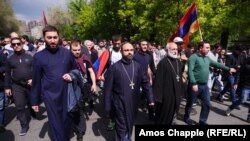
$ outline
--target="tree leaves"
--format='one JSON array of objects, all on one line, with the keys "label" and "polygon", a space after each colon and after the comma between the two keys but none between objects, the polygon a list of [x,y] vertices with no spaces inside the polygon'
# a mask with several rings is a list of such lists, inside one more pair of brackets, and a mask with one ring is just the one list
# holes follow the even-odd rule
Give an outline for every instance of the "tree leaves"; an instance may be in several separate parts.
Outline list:
[{"label": "tree leaves", "polygon": [[[250,32],[250,28],[249,26],[250,20],[247,15],[250,15],[250,9],[247,7],[250,5],[250,1],[244,0],[196,0],[192,1],[170,0],[90,0],[72,0],[68,7],[73,21],[66,29],[75,35],[80,37],[83,39],[95,39],[104,38],[109,39],[113,34],[122,33],[124,37],[126,37],[132,41],[136,41],[142,38],[146,39],[150,41],[155,41],[160,44],[165,44],[168,40],[168,39],[178,27],[178,22],[187,9],[191,6],[192,2],[195,2],[197,6],[198,18],[203,39],[207,40],[213,44],[220,42],[222,33],[228,33],[229,39],[233,40],[237,39],[241,36],[248,36]],[[201,40],[199,32],[192,34],[190,38],[192,42],[197,42]]]},{"label": "tree leaves", "polygon": [[0,20],[1,18],[0,27],[0,35],[3,36],[7,36],[12,32],[17,32],[19,31],[18,22],[15,18],[13,12],[13,10],[9,2],[10,1],[5,0],[1,0],[0,3]]}]

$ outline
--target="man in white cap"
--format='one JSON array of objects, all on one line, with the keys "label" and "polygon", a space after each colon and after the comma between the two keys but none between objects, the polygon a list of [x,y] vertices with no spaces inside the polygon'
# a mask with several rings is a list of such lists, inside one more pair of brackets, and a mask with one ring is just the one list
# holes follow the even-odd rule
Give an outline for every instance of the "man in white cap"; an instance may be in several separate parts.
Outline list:
[{"label": "man in white cap", "polygon": [[182,38],[180,37],[175,37],[173,41],[174,42],[176,43],[178,47],[179,57],[181,61],[187,61],[188,59],[185,54],[184,51],[183,44],[184,42]]}]

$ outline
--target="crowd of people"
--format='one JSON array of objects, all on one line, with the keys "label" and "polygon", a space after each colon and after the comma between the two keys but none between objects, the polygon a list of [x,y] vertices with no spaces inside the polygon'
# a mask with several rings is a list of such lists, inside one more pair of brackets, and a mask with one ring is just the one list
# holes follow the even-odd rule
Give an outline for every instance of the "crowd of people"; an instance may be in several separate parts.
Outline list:
[{"label": "crowd of people", "polygon": [[[180,105],[181,101],[186,100],[185,114],[183,118],[185,123],[192,125],[195,123],[190,118],[190,114],[196,109],[192,107],[197,101],[198,97],[201,105],[201,109],[199,121],[199,125],[207,125],[213,92],[213,87],[217,85],[219,93],[215,99],[222,103],[226,98],[225,93],[229,91],[232,105],[225,109],[225,115],[229,116],[232,110],[239,107],[240,104],[246,103],[249,97],[250,89],[250,64],[249,49],[241,46],[234,45],[232,54],[226,57],[226,50],[219,44],[211,46],[209,42],[202,41],[196,45],[190,44],[186,47],[181,37],[176,37],[172,42],[168,42],[164,48],[146,40],[142,39],[136,43],[132,43],[123,39],[122,35],[113,35],[111,41],[103,40],[96,42],[89,40],[82,41],[78,39],[72,41],[68,41],[64,38],[60,38],[58,30],[54,27],[49,25],[43,29],[43,38],[39,39],[32,43],[27,35],[20,36],[15,32],[10,33],[10,36],[1,38],[0,43],[1,48],[0,59],[0,133],[5,132],[5,125],[4,121],[6,104],[13,101],[17,110],[17,118],[20,123],[20,136],[25,136],[29,130],[31,117],[36,118],[41,103],[43,102],[47,110],[50,135],[51,140],[56,141],[70,141],[69,131],[73,130],[77,137],[77,141],[81,141],[86,131],[86,117],[84,109],[86,102],[93,111],[94,105],[94,99],[97,95],[97,87],[99,87],[103,93],[104,110],[106,111],[108,121],[107,126],[107,130],[115,130],[115,137],[116,141],[132,141],[131,137],[137,114],[139,107],[148,114],[148,118],[153,121],[157,125],[175,125],[178,117]],[[96,75],[95,63],[105,52],[109,54],[101,75]],[[250,124],[250,107],[246,119]]]}]

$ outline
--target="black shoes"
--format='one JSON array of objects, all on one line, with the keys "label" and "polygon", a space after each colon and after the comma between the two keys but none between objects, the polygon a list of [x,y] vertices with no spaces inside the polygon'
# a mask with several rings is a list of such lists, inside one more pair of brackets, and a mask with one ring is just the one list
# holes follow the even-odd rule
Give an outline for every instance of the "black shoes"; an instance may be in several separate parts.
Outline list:
[{"label": "black shoes", "polygon": [[247,122],[250,123],[250,118],[247,118]]},{"label": "black shoes", "polygon": [[0,133],[2,133],[6,131],[6,129],[2,126],[0,126]]},{"label": "black shoes", "polygon": [[184,122],[189,125],[193,125],[193,123],[191,119],[184,119]]},{"label": "black shoes", "polygon": [[29,129],[30,128],[26,128],[22,127],[20,132],[19,135],[20,136],[25,136],[27,133]]},{"label": "black shoes", "polygon": [[224,102],[223,99],[224,98],[220,95],[217,96],[219,97],[215,98],[220,102]]},{"label": "black shoes", "polygon": [[236,106],[238,107],[234,107],[236,108],[234,109],[241,110],[240,106]]},{"label": "black shoes", "polygon": [[82,133],[78,133],[77,136],[77,141],[83,141],[83,135],[86,133],[84,132]]},{"label": "black shoes", "polygon": [[108,131],[111,131],[115,129],[115,122],[113,122],[110,118],[109,121],[107,128]]}]

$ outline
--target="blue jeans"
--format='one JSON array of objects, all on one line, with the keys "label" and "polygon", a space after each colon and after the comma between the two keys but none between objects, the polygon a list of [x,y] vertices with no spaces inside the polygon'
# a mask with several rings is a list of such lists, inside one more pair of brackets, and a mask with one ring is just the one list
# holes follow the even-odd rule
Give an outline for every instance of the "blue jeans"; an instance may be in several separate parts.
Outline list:
[{"label": "blue jeans", "polygon": [[207,124],[207,121],[210,110],[211,105],[210,102],[210,96],[209,89],[207,85],[208,84],[198,84],[198,92],[193,92],[192,87],[191,85],[188,85],[188,94],[187,103],[185,109],[185,111],[184,120],[188,120],[190,117],[190,111],[191,113],[193,103],[196,101],[197,97],[201,99],[201,111],[200,115],[199,124]]},{"label": "blue jeans", "polygon": [[[250,94],[250,88],[243,88],[241,92],[240,99],[239,99],[229,107],[232,111],[234,109],[242,103],[245,103],[247,100]],[[248,115],[248,119],[250,119],[250,107],[249,105]]]},{"label": "blue jeans", "polygon": [[241,103],[246,103],[249,97],[250,93],[250,88],[243,88],[241,93],[241,97],[240,100],[241,98]]},{"label": "blue jeans", "polygon": [[4,114],[5,106],[5,95],[3,91],[0,91],[0,126],[4,126],[4,116],[5,112]]},{"label": "blue jeans", "polygon": [[235,76],[231,75],[229,75],[228,78],[228,82],[226,86],[224,88],[220,93],[221,97],[222,96],[227,92],[228,88],[230,89],[230,95],[232,103],[236,102],[236,92],[234,88]]}]

